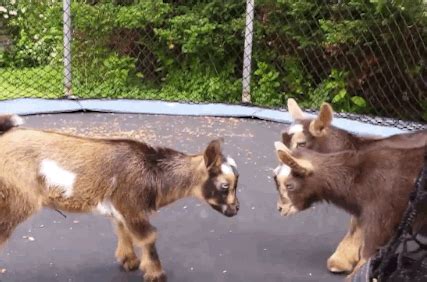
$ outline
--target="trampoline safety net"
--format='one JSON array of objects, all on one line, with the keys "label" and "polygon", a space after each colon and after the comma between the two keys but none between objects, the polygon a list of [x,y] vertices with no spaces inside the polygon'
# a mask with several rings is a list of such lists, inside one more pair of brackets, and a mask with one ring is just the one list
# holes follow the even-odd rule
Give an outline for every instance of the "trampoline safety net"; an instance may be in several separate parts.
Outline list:
[{"label": "trampoline safety net", "polygon": [[401,222],[394,236],[386,246],[380,250],[358,274],[360,278],[362,272],[368,281],[416,282],[427,281],[427,226],[426,221],[422,220],[423,224],[419,224],[421,218],[425,218],[427,213],[427,150],[424,156],[424,166],[417,179],[414,191],[410,194],[410,200]]}]

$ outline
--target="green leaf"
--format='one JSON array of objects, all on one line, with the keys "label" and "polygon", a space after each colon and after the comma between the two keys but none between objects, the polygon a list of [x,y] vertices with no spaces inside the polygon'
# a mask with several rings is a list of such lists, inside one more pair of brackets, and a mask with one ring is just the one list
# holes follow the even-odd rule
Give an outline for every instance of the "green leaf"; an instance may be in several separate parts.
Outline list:
[{"label": "green leaf", "polygon": [[351,99],[352,102],[359,107],[364,108],[366,107],[366,102],[364,98],[359,96],[353,96]]},{"label": "green leaf", "polygon": [[347,91],[345,89],[341,89],[338,93],[339,94],[335,95],[332,101],[332,103],[338,103],[344,99],[347,94]]}]

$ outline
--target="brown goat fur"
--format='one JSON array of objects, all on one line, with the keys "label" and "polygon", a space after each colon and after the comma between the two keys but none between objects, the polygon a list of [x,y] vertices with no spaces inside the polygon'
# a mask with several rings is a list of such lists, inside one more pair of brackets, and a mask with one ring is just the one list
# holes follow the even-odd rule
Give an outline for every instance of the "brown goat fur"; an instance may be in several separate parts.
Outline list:
[{"label": "brown goat fur", "polygon": [[[44,207],[48,207],[70,212],[97,212],[111,217],[115,223],[118,242],[116,253],[117,259],[126,270],[133,270],[139,267],[145,274],[144,281],[165,281],[166,277],[162,268],[156,249],[156,228],[150,224],[149,217],[151,213],[172,202],[187,196],[194,196],[208,203],[216,210],[229,217],[237,214],[239,203],[236,195],[238,176],[235,162],[230,158],[225,158],[221,151],[221,140],[213,140],[202,154],[188,155],[165,147],[153,147],[142,142],[125,139],[85,138],[55,132],[18,128],[14,128],[2,133],[0,140],[0,245],[8,239],[17,225]],[[141,263],[134,251],[135,245],[142,249]]]},{"label": "brown goat fur", "polygon": [[378,248],[386,244],[393,234],[400,221],[409,199],[410,192],[413,191],[416,179],[423,165],[423,157],[427,146],[422,146],[411,148],[369,148],[331,153],[320,153],[304,148],[291,151],[282,143],[276,142],[276,151],[281,165],[275,169],[275,180],[277,189],[279,193],[278,207],[283,215],[289,215],[308,208],[315,202],[324,201],[329,202],[349,212],[357,220],[361,240],[360,257],[353,272],[375,253]]},{"label": "brown goat fur", "polygon": [[[422,146],[427,143],[427,129],[409,133],[398,134],[388,137],[382,138],[371,136],[360,136],[332,126],[333,114],[333,109],[329,104],[325,103],[321,106],[318,117],[313,118],[309,118],[301,109],[293,98],[288,99],[288,109],[294,121],[292,125],[282,133],[282,142],[288,147],[292,149],[303,147],[325,153],[337,152],[345,150],[359,150],[368,147],[395,147],[408,148]],[[330,257],[327,262],[328,269],[333,272],[351,272],[359,259],[359,250],[361,243],[361,232],[358,227],[358,223],[356,219],[352,217],[349,229],[347,233],[339,244],[336,250]]]},{"label": "brown goat fur", "polygon": [[427,129],[425,129],[409,133],[398,134],[387,137],[361,136],[336,127],[332,125],[333,115],[333,109],[329,104],[325,103],[320,107],[319,115],[315,118],[309,118],[303,113],[294,99],[288,99],[288,106],[289,110],[295,123],[286,130],[282,132],[282,142],[290,148],[294,149],[298,147],[305,147],[320,152],[335,152],[344,150],[361,149],[366,146],[371,146],[375,144],[380,147],[388,146],[399,147],[404,147],[423,146],[427,141]]}]

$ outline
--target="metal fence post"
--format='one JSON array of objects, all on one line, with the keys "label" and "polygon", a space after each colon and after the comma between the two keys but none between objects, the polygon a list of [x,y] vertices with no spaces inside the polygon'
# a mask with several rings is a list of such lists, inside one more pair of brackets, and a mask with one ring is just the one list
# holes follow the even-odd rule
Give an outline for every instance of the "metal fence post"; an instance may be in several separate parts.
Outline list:
[{"label": "metal fence post", "polygon": [[72,80],[71,55],[72,57],[71,48],[72,33],[71,18],[71,0],[63,0],[63,33],[64,55],[64,94],[66,98],[73,98],[72,89]]},{"label": "metal fence post", "polygon": [[251,75],[251,65],[252,53],[253,33],[253,29],[254,13],[255,7],[254,0],[246,0],[246,14],[245,35],[243,64],[242,87],[242,103],[250,103],[251,101],[250,85]]}]

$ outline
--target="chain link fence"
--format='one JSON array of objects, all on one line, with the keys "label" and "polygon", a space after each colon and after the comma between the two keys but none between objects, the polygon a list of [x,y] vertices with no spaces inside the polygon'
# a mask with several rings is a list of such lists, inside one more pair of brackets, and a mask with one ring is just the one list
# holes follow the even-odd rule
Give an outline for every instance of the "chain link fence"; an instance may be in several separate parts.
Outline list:
[{"label": "chain link fence", "polygon": [[427,9],[427,1],[422,0],[404,1],[343,0],[327,1],[320,0],[282,1],[266,1],[257,1],[256,7],[254,47],[253,100],[263,103],[266,99],[283,105],[288,97],[294,97],[306,108],[318,108],[322,101],[330,101],[336,111],[382,116],[421,121],[426,120],[427,94]]},{"label": "chain link fence", "polygon": [[51,0],[29,1],[0,0],[0,99],[8,99],[20,97],[58,98],[63,96],[63,69],[62,65],[63,57],[63,30],[61,22],[62,16],[62,6],[58,4],[51,6]]},{"label": "chain link fence", "polygon": [[348,117],[378,123],[378,119],[367,119],[366,115],[388,117],[425,123],[427,117],[427,0],[417,0],[216,0],[206,1],[184,0],[145,1],[133,0],[43,0],[36,1],[0,0],[0,99],[10,99],[19,97],[68,98],[115,98],[148,99],[201,102],[249,103],[271,107],[284,107],[287,98],[294,97],[306,109],[317,109],[323,101],[329,101],[338,112],[351,113]]},{"label": "chain link fence", "polygon": [[74,1],[72,6],[73,18],[73,94],[80,98],[121,98],[154,99],[198,102],[217,101],[236,103],[240,101],[243,49],[243,31],[245,15],[245,1]]}]

